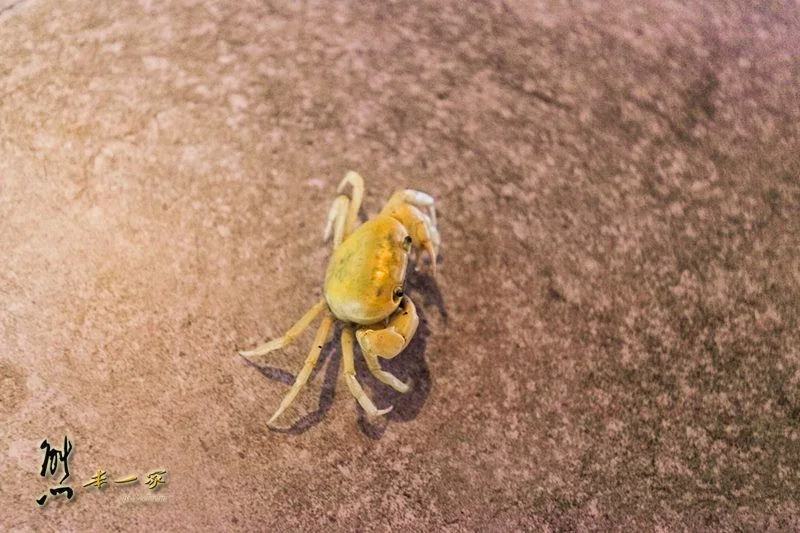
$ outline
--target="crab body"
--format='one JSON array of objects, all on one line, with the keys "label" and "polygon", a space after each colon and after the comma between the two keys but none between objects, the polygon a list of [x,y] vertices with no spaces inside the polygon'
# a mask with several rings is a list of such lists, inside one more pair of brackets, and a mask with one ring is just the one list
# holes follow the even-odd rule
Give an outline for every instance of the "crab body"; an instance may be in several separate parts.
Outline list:
[{"label": "crab body", "polygon": [[398,307],[403,296],[402,287],[405,279],[410,247],[410,236],[402,223],[390,216],[380,215],[361,226],[353,233],[334,251],[328,266],[324,288],[325,299],[332,313],[340,320],[362,325],[374,324],[390,316]]},{"label": "crab body", "polygon": [[[324,236],[325,240],[333,236],[334,249],[326,273],[323,299],[315,305],[281,337],[263,344],[250,351],[239,352],[246,358],[264,355],[293,341],[321,313],[325,312],[310,352],[291,389],[269,421],[268,426],[288,407],[308,380],[335,319],[343,323],[341,339],[345,378],[349,389],[368,416],[383,415],[392,408],[378,410],[357,381],[354,363],[354,343],[356,339],[369,370],[376,378],[400,392],[407,392],[411,386],[380,367],[378,358],[393,358],[405,349],[416,331],[419,319],[414,305],[403,290],[410,253],[413,247],[423,250],[430,256],[432,272],[435,276],[436,255],[440,243],[433,198],[422,192],[405,189],[394,193],[380,214],[356,228],[358,212],[363,194],[363,179],[356,172],[348,172],[339,187],[340,194],[334,201],[329,213]],[[348,184],[353,187],[349,197],[341,193]]]}]

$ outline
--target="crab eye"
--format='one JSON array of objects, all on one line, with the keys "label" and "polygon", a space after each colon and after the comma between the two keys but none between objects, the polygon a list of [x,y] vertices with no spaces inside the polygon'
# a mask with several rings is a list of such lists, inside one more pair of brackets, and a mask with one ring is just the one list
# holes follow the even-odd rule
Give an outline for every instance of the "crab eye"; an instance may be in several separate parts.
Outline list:
[{"label": "crab eye", "polygon": [[404,238],[403,243],[403,247],[407,250],[409,250],[411,246],[412,243],[412,239],[410,235],[408,235]]},{"label": "crab eye", "polygon": [[394,290],[393,294],[394,300],[398,300],[402,298],[404,294],[404,292],[402,288],[399,287]]}]

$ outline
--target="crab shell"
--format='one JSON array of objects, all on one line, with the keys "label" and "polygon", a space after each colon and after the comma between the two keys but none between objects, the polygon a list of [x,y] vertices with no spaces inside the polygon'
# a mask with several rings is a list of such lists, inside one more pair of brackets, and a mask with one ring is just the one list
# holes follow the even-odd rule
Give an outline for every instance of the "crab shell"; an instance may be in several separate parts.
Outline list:
[{"label": "crab shell", "polygon": [[360,226],[334,251],[328,266],[324,288],[325,298],[332,313],[340,320],[363,325],[371,325],[388,318],[398,307],[402,298],[411,241],[409,234],[403,224],[391,216],[380,215]]}]

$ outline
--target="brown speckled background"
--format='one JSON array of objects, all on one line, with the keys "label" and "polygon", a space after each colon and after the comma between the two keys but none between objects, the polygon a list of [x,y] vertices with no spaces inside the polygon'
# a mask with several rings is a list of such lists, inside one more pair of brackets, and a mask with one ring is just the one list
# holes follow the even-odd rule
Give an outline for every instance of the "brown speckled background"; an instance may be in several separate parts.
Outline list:
[{"label": "brown speckled background", "polygon": [[[490,530],[800,530],[800,6],[795,2],[380,2],[118,2],[0,1],[0,445],[0,530]],[[319,298],[329,247],[321,242],[322,225],[339,180],[351,168],[367,179],[366,213],[375,213],[396,187],[414,187],[437,197],[443,245],[438,283],[419,273],[410,279],[410,292],[423,314],[423,326],[407,352],[384,366],[417,386],[405,397],[374,381],[359,362],[360,377],[379,407],[396,405],[384,423],[368,424],[344,385],[337,343],[324,351],[322,368],[284,417],[289,433],[268,431],[266,422],[299,369],[312,334],[253,368],[235,352],[280,334]],[[33,502],[55,482],[39,477],[42,439],[58,442],[67,434],[75,447],[70,464],[74,501]],[[144,485],[80,489],[99,467],[114,478],[161,468],[169,472],[155,502]]]}]

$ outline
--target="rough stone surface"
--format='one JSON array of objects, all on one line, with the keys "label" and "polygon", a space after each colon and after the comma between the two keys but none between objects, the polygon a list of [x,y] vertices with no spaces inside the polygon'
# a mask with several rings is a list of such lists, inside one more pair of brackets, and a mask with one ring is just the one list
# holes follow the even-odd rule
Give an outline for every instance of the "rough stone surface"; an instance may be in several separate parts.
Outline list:
[{"label": "rough stone surface", "polygon": [[[800,6],[795,2],[379,2],[106,2],[0,1],[0,446],[0,531],[16,530],[553,530],[800,530],[800,248]],[[437,197],[443,243],[439,280],[412,275],[409,290],[424,315],[421,331],[405,353],[384,366],[416,384],[409,395],[394,394],[359,367],[359,376],[379,407],[396,405],[383,423],[366,422],[341,379],[340,349],[332,342],[311,384],[282,418],[289,432],[270,431],[265,426],[299,367],[313,335],[251,367],[235,351],[280,334],[319,298],[329,247],[321,242],[322,226],[337,183],[349,168],[367,180],[366,213],[375,213],[395,188],[413,187]],[[33,501],[55,482],[39,477],[42,439],[58,442],[67,434],[75,446],[70,465],[74,501],[52,500],[41,510]],[[168,470],[167,484],[151,500],[146,485],[81,488],[100,467],[114,478],[160,468]]]}]

